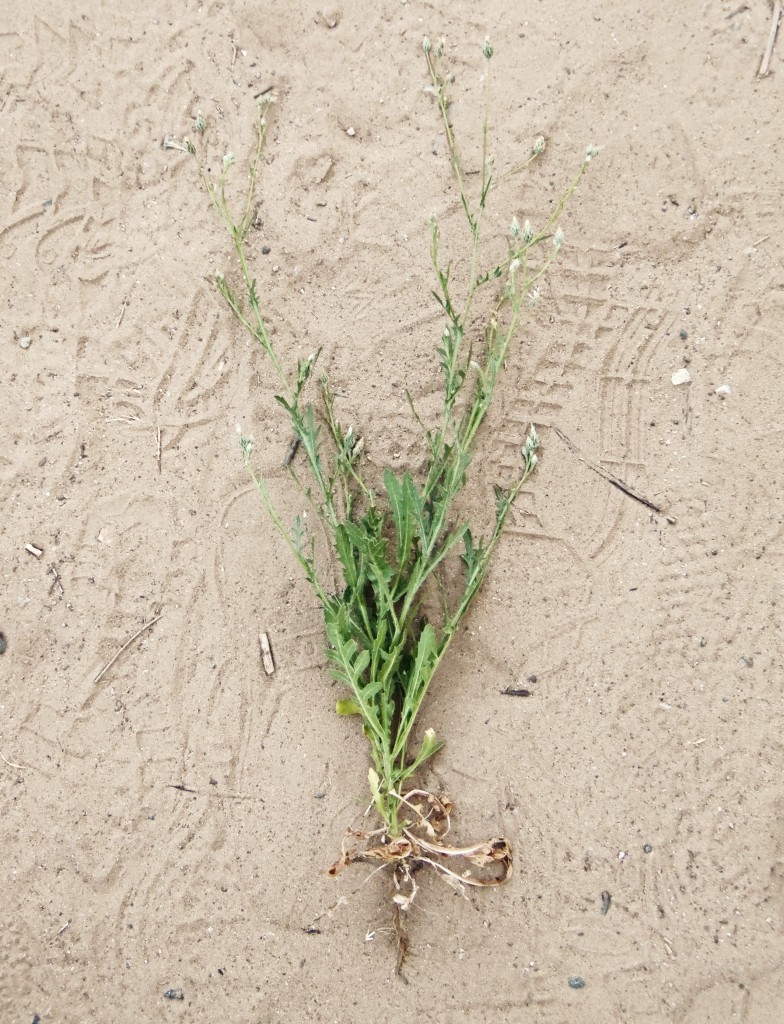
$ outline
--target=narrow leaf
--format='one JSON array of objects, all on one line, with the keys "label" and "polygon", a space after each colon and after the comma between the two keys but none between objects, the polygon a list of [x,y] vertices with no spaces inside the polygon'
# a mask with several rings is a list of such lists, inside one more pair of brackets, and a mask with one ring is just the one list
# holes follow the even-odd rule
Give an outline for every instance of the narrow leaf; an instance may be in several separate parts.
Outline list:
[{"label": "narrow leaf", "polygon": [[411,495],[405,484],[405,477],[402,483],[390,469],[384,471],[384,484],[390,503],[396,534],[396,561],[399,571],[406,564],[414,537],[416,526],[415,512],[411,505]]}]

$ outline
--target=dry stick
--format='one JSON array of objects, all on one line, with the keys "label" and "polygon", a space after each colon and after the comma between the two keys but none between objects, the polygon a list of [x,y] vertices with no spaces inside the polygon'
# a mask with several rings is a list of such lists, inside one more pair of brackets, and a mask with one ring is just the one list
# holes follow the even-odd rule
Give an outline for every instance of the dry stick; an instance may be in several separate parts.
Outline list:
[{"label": "dry stick", "polygon": [[758,74],[760,78],[768,75],[769,71],[769,66],[780,20],[782,8],[780,0],[774,0],[771,25],[767,43]]},{"label": "dry stick", "polygon": [[275,670],[275,666],[268,636],[266,632],[262,632],[259,636],[259,641],[263,666],[267,675],[272,675]]},{"label": "dry stick", "polygon": [[159,476],[161,473],[162,448],[161,445],[161,429],[159,424],[157,427],[157,460],[158,470]]},{"label": "dry stick", "polygon": [[53,576],[53,582],[48,592],[51,593],[56,585],[59,589],[60,595],[64,596],[65,592],[58,572],[55,566],[53,564],[48,566],[48,573]]},{"label": "dry stick", "polygon": [[591,469],[629,497],[659,514],[663,514],[663,510],[658,506],[646,498],[638,494],[622,481],[609,473],[582,453],[579,449],[557,426],[552,426],[555,432],[577,457]]},{"label": "dry stick", "polygon": [[132,286],[131,290],[122,305],[116,326],[118,330],[120,326],[124,317],[125,311],[128,305],[133,288]]},{"label": "dry stick", "polygon": [[161,613],[145,624],[132,636],[127,640],[106,665],[102,668],[93,681],[91,685],[95,686],[121,655],[142,633],[162,618]]},{"label": "dry stick", "polygon": [[168,784],[167,788],[171,788],[176,790],[190,794],[213,797],[223,799],[228,799],[263,802],[263,797],[257,796],[251,794],[231,793],[215,791],[199,790],[180,784]]}]

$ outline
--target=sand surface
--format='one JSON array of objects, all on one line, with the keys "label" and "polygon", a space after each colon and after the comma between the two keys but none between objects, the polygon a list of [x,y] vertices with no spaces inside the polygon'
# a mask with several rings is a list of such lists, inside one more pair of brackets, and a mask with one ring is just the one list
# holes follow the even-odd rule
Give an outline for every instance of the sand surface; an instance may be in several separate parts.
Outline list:
[{"label": "sand surface", "polygon": [[[0,381],[0,631],[0,1020],[5,1024],[108,1022],[468,1022],[762,1024],[784,1015],[784,717],[782,703],[784,213],[781,198],[784,38],[776,41],[767,78],[757,78],[772,13],[762,0],[433,3],[171,2],[3,1],[0,28]],[[494,40],[491,148],[501,168],[525,156],[538,132],[549,140],[542,162],[494,194],[496,230],[515,214],[541,224],[593,142],[602,151],[562,221],[567,241],[513,352],[477,456],[468,509],[481,517],[496,481],[508,479],[531,419],[542,436],[541,464],[520,498],[485,590],[435,681],[423,718],[448,744],[422,782],[448,792],[458,808],[456,834],[467,840],[504,833],[515,846],[515,873],[508,886],[464,898],[436,878],[424,878],[403,979],[395,977],[387,879],[379,874],[311,933],[304,930],[367,875],[360,866],[333,880],[323,873],[366,804],[367,749],[354,720],[336,717],[318,606],[243,473],[236,425],[252,435],[283,515],[294,516],[299,500],[280,464],[290,442],[267,363],[232,322],[213,287],[214,271],[232,272],[231,252],[187,154],[161,146],[165,135],[183,139],[202,111],[209,166],[233,149],[239,187],[253,142],[255,94],[277,92],[250,247],[271,330],[288,363],[317,349],[340,395],[339,414],[364,434],[370,465],[418,468],[423,452],[403,391],[432,413],[441,387],[434,350],[443,322],[431,297],[428,215],[437,213],[461,260],[460,209],[419,43],[444,34],[454,77],[452,113],[472,181],[479,164],[484,35]],[[265,676],[257,648],[260,631],[269,633],[278,669]],[[593,467],[622,480],[660,513],[624,494]],[[530,688],[527,699],[501,695],[507,686]]]}]

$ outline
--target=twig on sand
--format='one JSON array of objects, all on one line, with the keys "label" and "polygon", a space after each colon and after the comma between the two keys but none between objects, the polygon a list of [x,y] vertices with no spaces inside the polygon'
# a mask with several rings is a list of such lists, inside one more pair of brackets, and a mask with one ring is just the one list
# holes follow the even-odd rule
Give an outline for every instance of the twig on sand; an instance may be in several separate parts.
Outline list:
[{"label": "twig on sand", "polygon": [[53,582],[49,589],[50,594],[56,586],[59,590],[60,596],[64,596],[65,592],[62,583],[61,578],[54,564],[48,566],[48,572],[53,578]]},{"label": "twig on sand", "polygon": [[769,66],[776,37],[782,10],[782,5],[780,0],[775,0],[773,7],[772,17],[768,40],[760,66],[758,73],[759,78],[766,77],[769,73]]},{"label": "twig on sand", "polygon": [[264,802],[262,797],[250,794],[234,793],[214,791],[200,790],[194,789],[183,784],[168,784],[167,788],[171,788],[185,793],[202,796],[208,796],[223,799],[231,799],[245,801],[251,801]]},{"label": "twig on sand", "polygon": [[558,427],[553,426],[554,431],[567,446],[582,462],[612,485],[631,498],[657,513],[662,514],[663,510],[648,499],[638,494],[623,481],[609,473],[602,467],[588,458]]},{"label": "twig on sand", "polygon": [[92,685],[95,686],[113,665],[124,651],[145,631],[158,621],[163,615],[158,614],[134,633],[122,646],[105,666],[100,671],[94,679]]},{"label": "twig on sand", "polygon": [[259,636],[259,641],[262,660],[264,669],[267,675],[271,675],[275,672],[275,667],[269,639],[266,632],[262,632]]},{"label": "twig on sand", "polygon": [[133,289],[133,284],[130,290],[122,305],[116,326],[116,330],[120,327],[127,307],[129,303]]}]

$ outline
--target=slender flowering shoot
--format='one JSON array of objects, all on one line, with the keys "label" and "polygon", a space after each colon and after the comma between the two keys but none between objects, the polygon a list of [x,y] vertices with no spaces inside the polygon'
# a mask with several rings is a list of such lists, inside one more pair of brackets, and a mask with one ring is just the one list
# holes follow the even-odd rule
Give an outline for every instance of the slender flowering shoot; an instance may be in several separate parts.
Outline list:
[{"label": "slender flowering shoot", "polygon": [[[287,525],[278,512],[267,480],[255,465],[253,438],[239,431],[244,463],[272,520],[311,585],[323,611],[327,657],[332,676],[343,686],[336,712],[356,720],[368,742],[370,765],[365,770],[375,825],[351,832],[331,875],[358,861],[387,867],[391,875],[399,964],[407,948],[403,918],[417,895],[416,869],[428,867],[459,887],[499,885],[511,874],[512,851],[503,837],[456,847],[444,842],[452,820],[450,799],[421,786],[427,764],[444,745],[432,728],[422,729],[419,718],[431,683],[482,586],[514,502],[537,464],[538,437],[534,427],[519,442],[519,463],[513,479],[496,485],[490,524],[480,536],[462,514],[457,501],[468,479],[475,448],[514,340],[539,294],[538,283],[564,243],[558,220],[596,152],[590,147],[577,175],[539,230],[513,216],[506,239],[507,255],[489,267],[481,267],[479,243],[484,212],[495,189],[544,153],[544,138],[537,138],[526,161],[497,176],[488,155],[488,94],[482,131],[482,168],[475,195],[464,172],[449,111],[443,41],[424,38],[422,48],[468,230],[467,272],[459,287],[452,277],[452,262],[444,260],[438,220],[430,221],[430,244],[435,298],[443,318],[435,351],[443,380],[442,406],[436,422],[425,425],[408,399],[423,435],[425,469],[419,477],[389,467],[375,474],[364,458],[365,436],[339,420],[329,379],[316,374],[319,352],[294,362],[276,348],[263,311],[262,293],[248,264],[256,182],[267,130],[270,96],[261,105],[245,203],[237,220],[226,197],[226,178],[235,159],[230,152],[223,158],[217,182],[207,173],[192,142],[187,143],[213,205],[228,230],[236,256],[236,271],[215,276],[216,288],[236,320],[260,346],[277,383],[274,398],[295,435],[285,463],[330,540],[343,579],[336,589],[329,568],[317,560],[315,539],[303,514]],[[483,46],[486,91],[493,49],[488,38]],[[205,129],[200,114],[195,130],[200,137]]]}]

